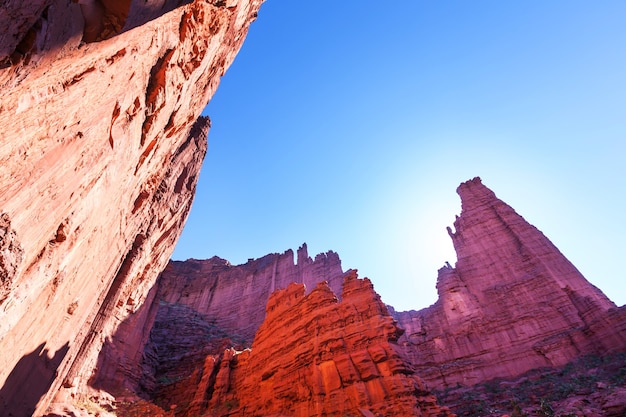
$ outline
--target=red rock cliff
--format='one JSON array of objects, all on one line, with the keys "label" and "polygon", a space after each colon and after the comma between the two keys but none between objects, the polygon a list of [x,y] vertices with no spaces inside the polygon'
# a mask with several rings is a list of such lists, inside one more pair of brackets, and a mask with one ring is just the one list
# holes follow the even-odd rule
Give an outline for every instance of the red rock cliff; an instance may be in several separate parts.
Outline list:
[{"label": "red rock cliff", "polygon": [[[345,283],[339,257],[332,252],[309,259],[305,245],[299,249],[295,264],[293,251],[270,255],[235,266],[217,257],[204,261],[172,262],[162,273],[144,305],[122,323],[100,356],[94,386],[116,394],[130,393],[148,398],[165,409],[173,408],[177,416],[210,415],[313,415],[326,412],[391,415],[417,413],[413,408],[439,410],[420,381],[435,389],[464,385],[471,386],[499,377],[514,377],[532,369],[560,366],[583,354],[626,350],[626,309],[616,307],[596,288],[585,280],[544,235],[501,201],[476,178],[459,186],[463,210],[450,233],[458,253],[457,267],[446,266],[439,271],[438,289],[440,298],[434,305],[421,311],[395,313],[399,326],[392,322],[367,280],[357,280],[349,271]],[[407,394],[414,381],[417,397]],[[306,283],[308,290],[291,282]],[[330,292],[341,293],[341,302]],[[396,369],[390,375],[382,369]]]},{"label": "red rock cliff", "polygon": [[42,412],[62,385],[70,392],[87,383],[102,344],[124,318],[139,307],[158,274],[165,266],[189,211],[200,166],[205,152],[209,120],[198,116],[219,84],[219,79],[235,57],[262,0],[202,1],[179,1],[37,0],[25,2],[5,1],[0,12],[0,89],[0,123],[2,140],[0,146],[0,404],[0,409],[19,415]]},{"label": "red rock cliff", "polygon": [[626,349],[623,315],[603,293],[587,281],[580,273],[540,231],[529,224],[509,206],[498,198],[476,178],[460,185],[457,191],[462,199],[462,212],[454,223],[455,231],[449,230],[458,258],[455,267],[445,266],[439,270],[437,285],[439,299],[434,305],[424,310],[396,313],[395,317],[407,332],[400,341],[405,347],[405,353],[421,376],[433,387],[442,388],[458,384],[471,385],[497,377],[510,377],[538,367],[563,365],[583,353]]},{"label": "red rock cliff", "polygon": [[171,262],[163,273],[158,283],[158,299],[163,302],[183,304],[208,317],[213,317],[217,326],[231,333],[236,333],[250,342],[254,337],[265,316],[265,303],[275,290],[285,288],[292,283],[301,283],[312,289],[318,282],[327,281],[332,290],[340,295],[343,279],[343,272],[339,256],[334,252],[330,251],[324,254],[319,254],[313,259],[309,257],[306,242],[298,249],[296,263],[292,249],[282,254],[271,254],[258,259],[252,259],[243,265],[233,266],[227,261],[215,258],[206,261],[190,260],[183,262]]},{"label": "red rock cliff", "polygon": [[117,394],[125,390],[154,396],[160,378],[171,380],[185,378],[204,361],[205,356],[230,346],[249,347],[265,316],[265,304],[275,290],[286,288],[290,283],[301,283],[312,289],[321,281],[326,281],[334,291],[341,291],[344,275],[338,255],[332,251],[310,258],[305,244],[297,250],[297,262],[294,262],[294,254],[291,249],[282,254],[271,254],[258,259],[253,259],[242,265],[231,265],[228,261],[215,257],[208,260],[188,260],[184,262],[171,262],[159,277],[142,308],[122,323],[110,342],[105,345],[101,353],[95,385]]},{"label": "red rock cliff", "polygon": [[448,410],[439,406],[436,400],[413,370],[398,354],[395,342],[401,332],[367,279],[357,279],[355,270],[346,273],[341,302],[325,282],[318,284],[307,296],[304,284],[290,284],[287,288],[274,292],[267,302],[267,314],[256,335],[251,349],[240,351],[229,349],[224,354],[207,356],[202,366],[187,380],[163,390],[163,407],[176,406],[176,414],[184,416],[202,415],[211,416],[325,416],[329,415],[382,416],[453,416]]}]

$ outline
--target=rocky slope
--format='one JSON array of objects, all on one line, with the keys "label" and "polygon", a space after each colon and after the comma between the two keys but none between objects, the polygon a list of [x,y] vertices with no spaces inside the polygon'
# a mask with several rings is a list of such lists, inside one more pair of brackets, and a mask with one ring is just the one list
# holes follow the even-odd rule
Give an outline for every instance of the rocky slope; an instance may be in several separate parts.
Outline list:
[{"label": "rocky slope", "polygon": [[483,383],[469,387],[461,386],[452,387],[436,392],[438,398],[441,403],[450,405],[459,417],[487,416],[492,417],[507,415],[514,417],[532,416],[589,417],[623,417],[626,413],[626,352],[622,352],[599,355],[591,354],[580,357],[562,367],[534,369],[515,378],[489,380]]},{"label": "rocky slope", "polygon": [[205,149],[209,120],[199,116],[240,47],[262,0],[199,1],[139,0],[36,0],[4,2],[0,14],[0,89],[0,123],[2,139],[0,146],[0,389],[0,407],[6,415],[25,415],[42,412],[62,386],[68,395],[84,388],[92,373],[102,343],[128,315],[138,309],[169,257],[187,216]]},{"label": "rocky slope", "polygon": [[455,267],[445,266],[439,270],[437,285],[439,300],[425,310],[396,313],[395,317],[406,332],[400,342],[404,347],[404,352],[421,376],[434,388],[441,389],[459,384],[471,386],[496,377],[513,377],[535,368],[561,366],[583,354],[626,349],[624,307],[618,309],[602,292],[587,281],[580,273],[541,232],[529,224],[509,206],[498,198],[477,178],[459,185],[458,192],[462,201],[462,212],[454,223],[455,231],[449,230],[458,258]]}]

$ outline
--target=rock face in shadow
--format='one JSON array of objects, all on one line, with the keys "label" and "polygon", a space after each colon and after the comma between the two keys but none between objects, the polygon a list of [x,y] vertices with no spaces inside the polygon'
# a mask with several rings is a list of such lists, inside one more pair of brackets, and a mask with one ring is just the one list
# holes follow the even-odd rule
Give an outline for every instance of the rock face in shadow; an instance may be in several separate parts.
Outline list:
[{"label": "rock face in shadow", "polygon": [[457,191],[462,199],[462,212],[454,223],[455,230],[448,229],[458,257],[455,267],[445,266],[439,270],[437,285],[439,300],[425,310],[395,313],[395,317],[406,332],[399,342],[404,345],[404,354],[431,387],[441,389],[459,384],[471,386],[497,377],[512,377],[538,367],[558,367],[583,354],[626,349],[626,335],[623,309],[618,309],[602,292],[587,281],[580,273],[541,232],[529,224],[509,206],[498,198],[476,178],[460,185]]},{"label": "rock face in shadow", "polygon": [[46,394],[55,378],[57,369],[68,350],[67,344],[49,357],[45,344],[41,344],[37,349],[23,356],[13,369],[7,378],[6,382],[0,390],[0,409],[3,417],[32,416],[42,396]]},{"label": "rock face in shadow", "polygon": [[190,260],[183,262],[170,262],[158,282],[158,297],[161,302],[172,304],[183,304],[208,317],[214,317],[216,326],[231,334],[236,334],[245,340],[252,341],[265,316],[265,305],[271,294],[276,290],[285,288],[292,283],[302,283],[312,290],[319,282],[326,281],[334,292],[341,294],[343,272],[339,256],[333,251],[316,255],[314,260],[308,254],[306,242],[297,251],[295,260],[292,249],[280,254],[270,254],[258,259],[252,259],[243,265],[233,266],[228,261],[215,257],[206,261]]},{"label": "rock face in shadow", "polygon": [[35,409],[40,414],[61,386],[68,395],[84,387],[91,375],[103,342],[129,314],[137,310],[161,270],[165,267],[187,216],[205,151],[209,120],[199,116],[243,42],[250,22],[255,19],[261,0],[215,2],[154,0],[138,1],[81,0],[77,1],[37,0],[26,2],[6,1],[0,14],[3,30],[0,36],[0,126],[3,130],[0,157],[0,385],[5,393],[13,390],[5,385],[18,383],[12,373],[22,359],[44,344],[51,353],[66,349],[48,389]]}]

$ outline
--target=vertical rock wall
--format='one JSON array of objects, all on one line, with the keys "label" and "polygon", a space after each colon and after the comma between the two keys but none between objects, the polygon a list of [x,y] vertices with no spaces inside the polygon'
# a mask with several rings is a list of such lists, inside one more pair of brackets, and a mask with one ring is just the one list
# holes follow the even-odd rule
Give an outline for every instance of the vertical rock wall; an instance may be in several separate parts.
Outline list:
[{"label": "vertical rock wall", "polygon": [[[188,214],[205,150],[209,121],[199,116],[240,47],[262,0],[216,2],[196,1],[86,1],[41,0],[29,2],[6,1],[0,13],[3,32],[0,36],[0,213],[0,407],[18,414],[41,413],[62,384],[71,393],[90,379],[102,343],[125,317],[140,306],[158,274],[165,266]],[[37,387],[32,379],[43,381]]]},{"label": "vertical rock wall", "polygon": [[[219,341],[228,338],[228,347],[235,344],[241,347],[249,347],[265,316],[265,304],[275,290],[286,288],[290,283],[303,283],[309,291],[323,280],[336,292],[341,291],[344,273],[338,255],[332,251],[310,258],[305,244],[298,249],[296,263],[292,249],[280,254],[270,254],[258,259],[252,259],[241,265],[232,265],[227,261],[216,257],[206,260],[171,261],[160,276],[141,309],[127,319],[104,347],[100,355],[97,377],[93,384],[116,394],[124,390],[154,396],[158,378],[184,381],[203,360],[206,355],[215,351],[214,338]],[[218,342],[219,351],[224,349]]]},{"label": "vertical rock wall", "polygon": [[453,416],[448,409],[437,404],[436,399],[406,361],[398,354],[395,342],[402,332],[396,325],[368,279],[357,279],[356,270],[345,273],[341,302],[325,282],[321,282],[306,295],[305,285],[292,283],[285,288],[276,290],[267,301],[267,314],[256,335],[251,349],[240,351],[229,349],[220,354],[208,355],[197,363],[197,368],[188,379],[164,387],[161,406],[167,409],[175,405],[176,416],[326,416],[330,415],[373,416]]},{"label": "vertical rock wall", "polygon": [[303,283],[310,292],[319,282],[327,281],[332,290],[340,295],[343,278],[343,272],[339,256],[334,252],[330,251],[324,254],[319,254],[313,259],[309,258],[306,243],[298,249],[296,263],[292,249],[280,254],[270,254],[258,259],[251,259],[245,264],[234,266],[227,261],[217,258],[205,261],[189,260],[185,262],[171,262],[164,271],[158,283],[158,299],[163,302],[184,304],[207,316],[215,318],[217,326],[231,333],[236,333],[246,340],[251,342],[265,315],[265,303],[275,290],[285,288],[291,283]]},{"label": "vertical rock wall", "polygon": [[626,348],[626,334],[608,330],[623,328],[624,323],[613,319],[619,317],[618,309],[602,292],[587,281],[580,273],[540,231],[529,224],[509,206],[498,198],[476,178],[460,185],[457,191],[462,199],[462,213],[454,223],[455,231],[449,230],[458,258],[455,267],[445,266],[439,270],[437,285],[439,299],[434,305],[424,310],[396,313],[395,317],[407,332],[400,341],[405,347],[405,353],[422,377],[433,387],[442,388],[458,384],[471,385],[497,377],[512,377],[537,367],[563,365],[581,354]]}]

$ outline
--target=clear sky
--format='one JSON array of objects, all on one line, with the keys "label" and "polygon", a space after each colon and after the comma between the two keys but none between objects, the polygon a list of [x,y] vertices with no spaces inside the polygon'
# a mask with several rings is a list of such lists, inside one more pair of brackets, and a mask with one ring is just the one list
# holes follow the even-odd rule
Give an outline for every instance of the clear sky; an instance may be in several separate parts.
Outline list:
[{"label": "clear sky", "polygon": [[619,305],[626,304],[626,185],[626,1],[450,1],[416,0],[387,2],[363,0],[358,2],[267,0],[242,49],[204,113],[212,118],[209,147],[191,214],[173,257],[180,260],[218,255],[234,264],[308,243],[309,255],[332,250],[339,253],[344,269],[357,268],[360,276],[369,276],[385,302],[401,310],[425,308],[436,300],[436,271],[447,261],[455,263],[454,251],[446,230],[460,211],[460,201],[455,191],[459,183],[477,176],[503,200],[544,233],[587,278]]}]

